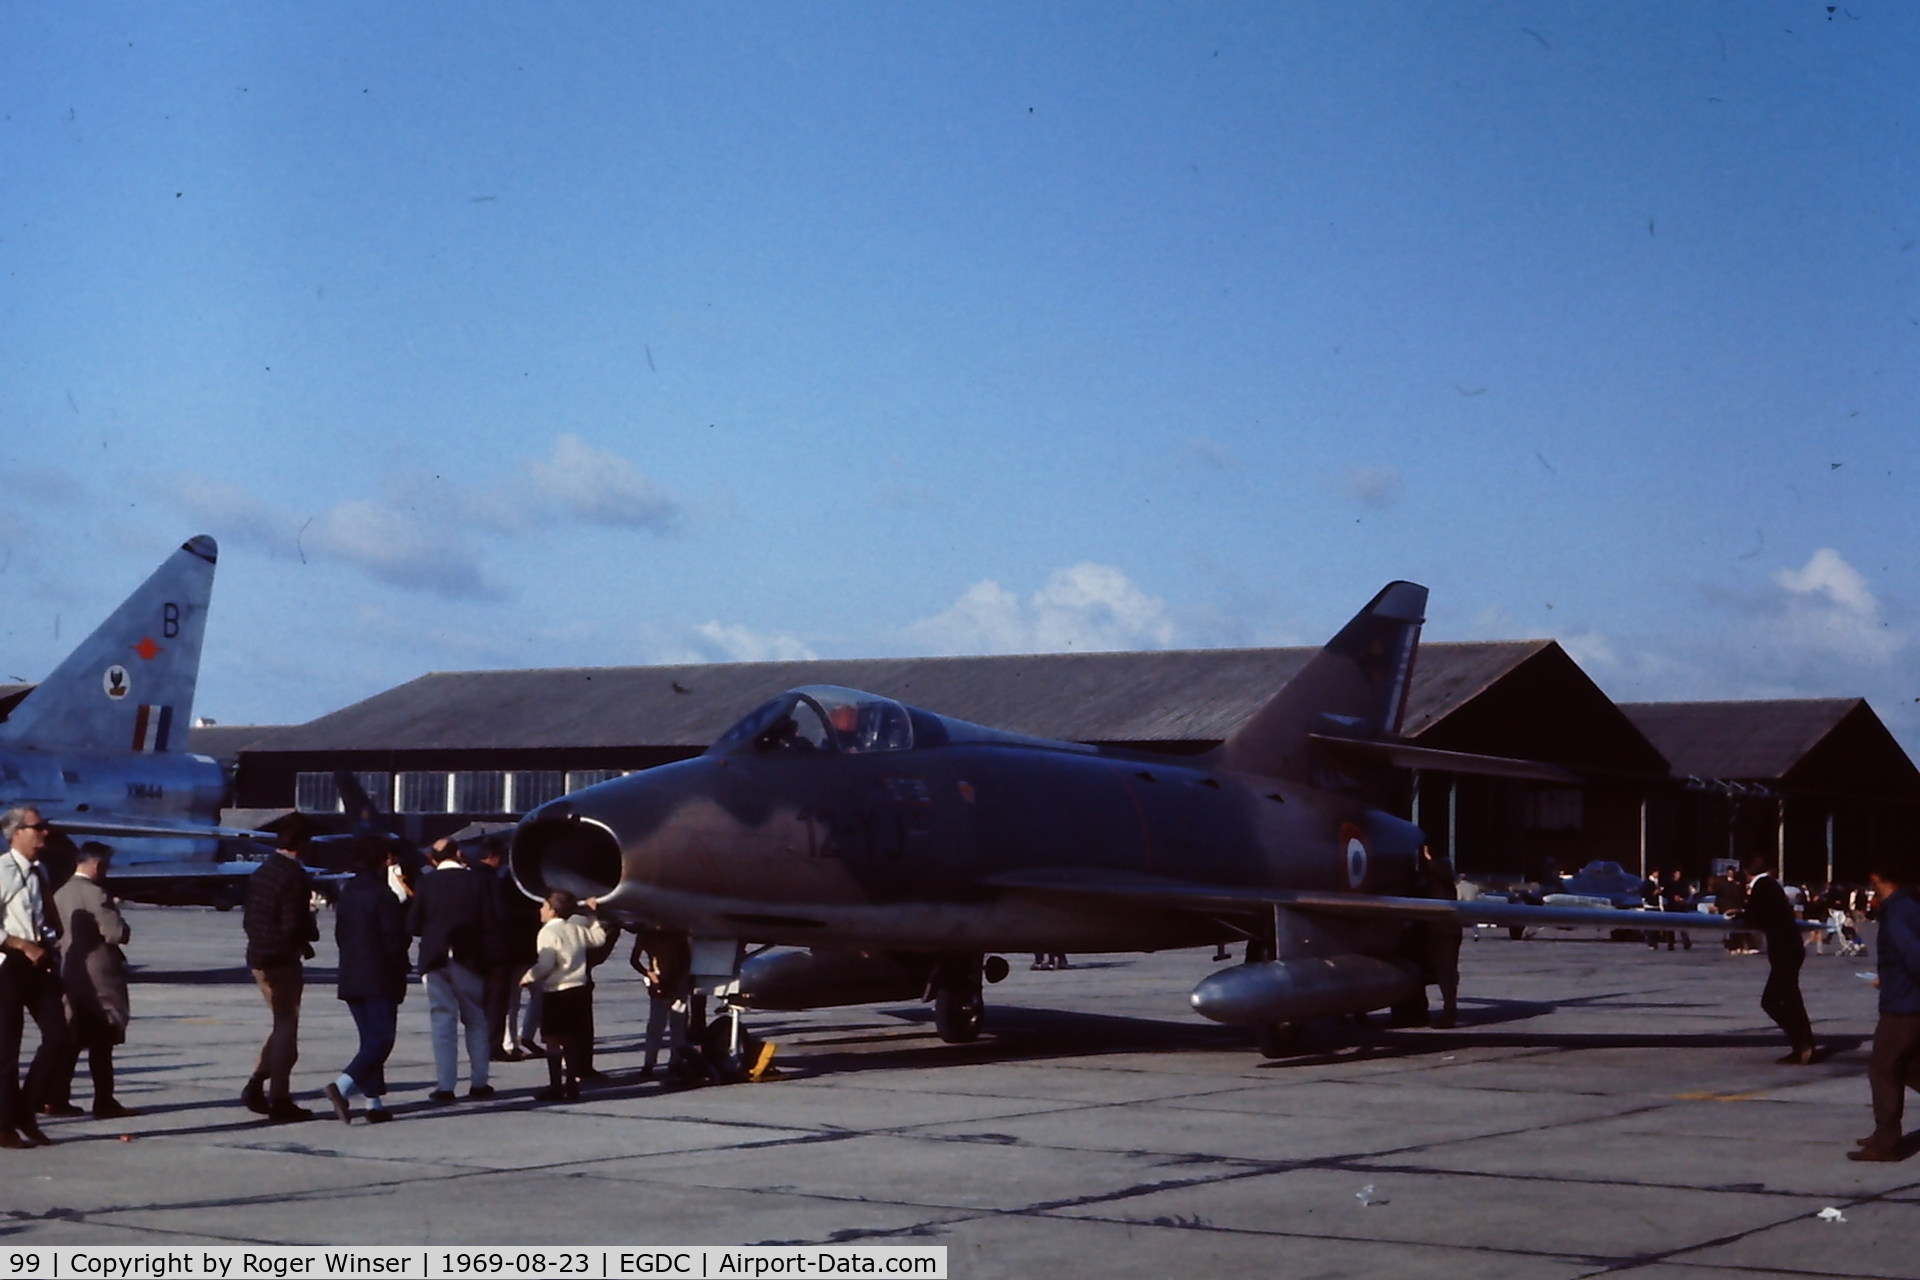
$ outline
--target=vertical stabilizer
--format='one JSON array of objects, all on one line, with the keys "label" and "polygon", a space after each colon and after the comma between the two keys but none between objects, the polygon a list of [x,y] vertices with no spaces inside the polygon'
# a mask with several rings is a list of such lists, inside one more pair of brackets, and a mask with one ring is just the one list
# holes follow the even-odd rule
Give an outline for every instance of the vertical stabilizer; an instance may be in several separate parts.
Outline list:
[{"label": "vertical stabilizer", "polygon": [[1311,767],[1309,733],[1372,740],[1398,733],[1428,595],[1426,587],[1409,582],[1391,582],[1279,691],[1217,749],[1213,760],[1225,769],[1309,782]]},{"label": "vertical stabilizer", "polygon": [[38,749],[158,752],[185,748],[217,555],[215,540],[202,534],[187,541],[62,663],[20,702],[0,728],[0,744]]}]

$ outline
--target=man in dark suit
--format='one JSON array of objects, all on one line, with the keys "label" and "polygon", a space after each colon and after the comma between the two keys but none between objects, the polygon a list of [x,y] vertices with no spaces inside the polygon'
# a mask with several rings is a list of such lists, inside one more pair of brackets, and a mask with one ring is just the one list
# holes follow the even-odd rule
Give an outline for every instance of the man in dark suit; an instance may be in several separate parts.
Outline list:
[{"label": "man in dark suit", "polygon": [[1766,939],[1770,973],[1761,998],[1761,1007],[1789,1038],[1791,1051],[1778,1061],[1784,1065],[1806,1065],[1813,1061],[1816,1046],[1799,986],[1799,976],[1806,952],[1794,909],[1779,879],[1769,871],[1765,858],[1756,857],[1747,861],[1749,880],[1742,920],[1754,926]]},{"label": "man in dark suit", "polygon": [[[55,951],[58,930],[52,908],[52,887],[39,858],[49,838],[49,826],[33,807],[16,807],[0,816],[0,907],[0,1148],[19,1149],[52,1143],[38,1127],[36,1113],[52,1095],[53,1078],[66,1051],[67,1029],[64,1001]],[[41,1042],[23,1084],[17,1066],[25,1019],[30,1014],[40,1030]]]},{"label": "man in dark suit", "polygon": [[276,852],[249,875],[242,925],[247,938],[246,963],[270,1011],[273,1025],[241,1096],[244,1106],[277,1122],[296,1122],[312,1118],[312,1112],[291,1100],[290,1073],[298,1059],[299,1016],[304,987],[303,961],[312,958],[319,933],[311,905],[312,885],[300,859],[315,832],[311,820],[297,812],[279,823]]},{"label": "man in dark suit", "polygon": [[469,1098],[479,1100],[494,1095],[488,1079],[491,1059],[486,1008],[487,939],[494,911],[494,896],[484,873],[468,869],[455,843],[444,839],[434,845],[435,869],[421,879],[410,905],[409,931],[420,939],[417,964],[425,979],[437,1083],[429,1098],[442,1103],[456,1100],[459,1045],[464,1037],[469,1063]]},{"label": "man in dark suit", "polygon": [[521,892],[505,865],[507,849],[505,838],[492,833],[483,840],[479,864],[474,870],[487,888],[493,906],[485,935],[485,1003],[491,1061],[520,1061],[529,1055],[518,1046],[509,1024],[520,977],[537,958],[538,904]]},{"label": "man in dark suit", "polygon": [[1858,1140],[1850,1160],[1894,1163],[1909,1154],[1903,1147],[1904,1093],[1909,1088],[1920,1091],[1920,903],[1911,887],[1915,880],[1905,858],[1881,854],[1872,865],[1869,878],[1877,898],[1878,938],[1878,976],[1873,985],[1879,989],[1879,1012],[1868,1075],[1875,1126],[1869,1137]]}]

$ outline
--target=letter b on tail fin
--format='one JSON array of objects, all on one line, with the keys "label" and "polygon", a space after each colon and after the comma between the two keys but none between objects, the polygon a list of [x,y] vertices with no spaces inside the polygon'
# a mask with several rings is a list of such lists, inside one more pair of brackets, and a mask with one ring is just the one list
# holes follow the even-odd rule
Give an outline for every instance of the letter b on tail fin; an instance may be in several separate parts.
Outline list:
[{"label": "letter b on tail fin", "polygon": [[181,749],[189,726],[217,554],[215,540],[202,534],[186,542],[14,709],[0,728],[0,743],[46,750],[161,751]]},{"label": "letter b on tail fin", "polygon": [[1311,780],[1310,733],[1370,740],[1397,734],[1403,714],[1428,593],[1423,585],[1398,580],[1389,584],[1279,691],[1221,745],[1213,759],[1222,768],[1300,781]]}]

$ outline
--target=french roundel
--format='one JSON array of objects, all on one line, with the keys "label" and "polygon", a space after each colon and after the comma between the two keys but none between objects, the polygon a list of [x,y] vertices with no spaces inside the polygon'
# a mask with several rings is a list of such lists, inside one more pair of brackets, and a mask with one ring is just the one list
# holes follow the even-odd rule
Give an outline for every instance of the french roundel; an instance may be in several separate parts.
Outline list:
[{"label": "french roundel", "polygon": [[1347,882],[1351,889],[1360,890],[1366,879],[1368,868],[1369,853],[1361,832],[1357,826],[1351,823],[1342,825],[1340,836]]}]

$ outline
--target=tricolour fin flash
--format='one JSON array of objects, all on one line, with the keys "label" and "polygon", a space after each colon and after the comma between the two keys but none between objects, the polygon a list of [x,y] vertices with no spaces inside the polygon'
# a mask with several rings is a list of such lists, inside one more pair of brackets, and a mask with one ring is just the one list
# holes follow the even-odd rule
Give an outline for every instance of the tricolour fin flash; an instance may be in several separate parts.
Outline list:
[{"label": "tricolour fin flash", "polygon": [[1313,734],[1372,740],[1398,733],[1428,596],[1427,587],[1397,580],[1384,587],[1320,652],[1212,754],[1212,764],[1231,770],[1299,781],[1311,780]]},{"label": "tricolour fin flash", "polygon": [[213,538],[200,534],[182,545],[0,723],[0,744],[37,749],[152,752],[183,749],[191,716],[207,613],[218,550]]}]

